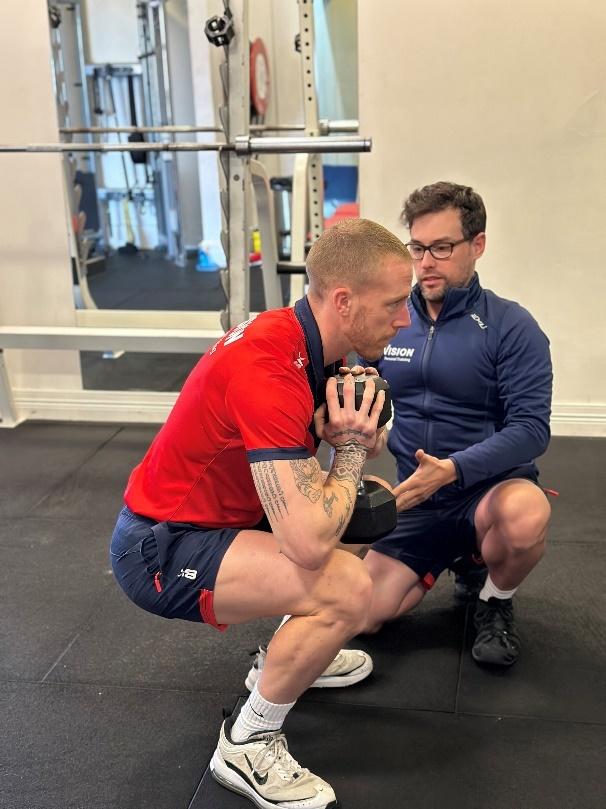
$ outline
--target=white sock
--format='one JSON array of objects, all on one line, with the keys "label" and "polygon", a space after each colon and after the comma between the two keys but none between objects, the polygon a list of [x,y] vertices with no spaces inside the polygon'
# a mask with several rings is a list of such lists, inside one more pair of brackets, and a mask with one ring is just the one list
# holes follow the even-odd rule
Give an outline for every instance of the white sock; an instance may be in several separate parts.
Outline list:
[{"label": "white sock", "polygon": [[517,587],[510,590],[502,590],[496,587],[489,574],[485,583],[479,594],[479,599],[487,602],[491,596],[492,597],[503,600],[512,598],[517,589]]},{"label": "white sock", "polygon": [[264,699],[260,694],[256,684],[235,721],[230,734],[233,742],[243,742],[255,733],[280,729],[288,713],[295,703],[275,704]]}]

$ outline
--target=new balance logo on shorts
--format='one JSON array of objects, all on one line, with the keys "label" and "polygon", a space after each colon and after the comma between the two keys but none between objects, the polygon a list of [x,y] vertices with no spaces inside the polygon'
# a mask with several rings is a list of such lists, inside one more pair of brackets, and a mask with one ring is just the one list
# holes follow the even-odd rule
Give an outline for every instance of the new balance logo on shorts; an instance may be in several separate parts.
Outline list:
[{"label": "new balance logo on shorts", "polygon": [[182,577],[186,578],[190,580],[194,580],[197,578],[198,572],[197,570],[189,569],[181,569],[177,577]]}]

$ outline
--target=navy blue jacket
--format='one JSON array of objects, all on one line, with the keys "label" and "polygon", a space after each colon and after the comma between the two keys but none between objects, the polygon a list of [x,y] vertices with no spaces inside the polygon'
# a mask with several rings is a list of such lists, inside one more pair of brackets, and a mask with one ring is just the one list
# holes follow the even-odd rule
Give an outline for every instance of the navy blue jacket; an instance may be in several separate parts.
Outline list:
[{"label": "navy blue jacket", "polygon": [[430,500],[436,504],[505,474],[537,476],[534,459],[546,450],[550,436],[549,420],[551,407],[552,371],[548,340],[531,315],[519,305],[482,288],[476,273],[469,288],[449,289],[436,322],[429,316],[418,286],[414,287],[409,304],[411,327],[402,329],[385,349],[383,358],[374,364],[390,385],[394,404],[394,419],[387,445],[397,461],[398,477],[400,481],[412,474],[418,465],[413,455],[419,448],[440,459],[451,457],[458,469],[458,482],[441,488]]}]

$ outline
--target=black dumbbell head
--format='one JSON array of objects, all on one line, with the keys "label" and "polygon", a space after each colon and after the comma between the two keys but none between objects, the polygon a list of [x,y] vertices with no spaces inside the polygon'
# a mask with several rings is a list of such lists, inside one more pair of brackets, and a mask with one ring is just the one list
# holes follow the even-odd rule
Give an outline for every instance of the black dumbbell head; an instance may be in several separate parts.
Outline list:
[{"label": "black dumbbell head", "polygon": [[[383,408],[379,417],[378,427],[384,426],[392,418],[392,404],[390,388],[386,380],[378,376],[365,374],[354,377],[355,391],[355,410],[360,409],[367,378],[373,380],[375,387],[375,397],[380,390],[385,390],[385,398]],[[342,408],[344,403],[343,394],[344,377],[337,377],[337,391],[340,405]]]},{"label": "black dumbbell head", "polygon": [[369,544],[385,536],[395,529],[397,522],[396,502],[392,493],[376,481],[364,480],[357,496],[352,517],[341,540],[345,544],[355,544],[360,543]]}]

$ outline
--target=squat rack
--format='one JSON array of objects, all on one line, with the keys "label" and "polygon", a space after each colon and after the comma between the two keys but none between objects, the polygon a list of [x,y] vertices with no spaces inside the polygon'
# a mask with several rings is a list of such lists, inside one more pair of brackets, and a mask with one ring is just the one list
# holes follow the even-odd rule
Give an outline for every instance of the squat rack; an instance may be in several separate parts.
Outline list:
[{"label": "squat rack", "polygon": [[[299,164],[298,177],[305,177],[313,239],[322,229],[321,204],[322,176],[308,156],[331,152],[365,152],[371,149],[371,139],[359,137],[330,137],[328,123],[322,128],[314,115],[312,79],[307,80],[305,137],[290,138],[250,136],[256,131],[287,131],[290,126],[278,129],[267,125],[263,130],[250,126],[248,99],[249,77],[248,0],[224,0],[224,8],[233,21],[234,37],[223,48],[225,56],[220,72],[224,98],[219,113],[225,137],[225,143],[148,142],[123,144],[92,143],[5,144],[0,146],[0,153],[54,153],[130,151],[217,151],[223,177],[221,200],[224,224],[222,240],[229,267],[221,275],[228,303],[220,318],[221,329],[207,327],[208,319],[200,316],[192,330],[192,319],[180,313],[179,323],[164,312],[167,328],[150,328],[142,317],[129,319],[127,328],[107,318],[76,318],[77,327],[0,326],[0,402],[1,426],[13,426],[25,417],[12,391],[2,356],[3,348],[53,349],[114,348],[161,351],[206,351],[227,329],[249,318],[249,236],[247,203],[251,182],[257,192],[260,226],[270,233],[272,212],[262,192],[265,187],[269,199],[269,185],[265,170],[253,156],[264,153],[296,153]],[[263,275],[268,309],[281,305],[278,292],[277,257],[272,255],[273,273],[264,255]],[[312,0],[298,0],[302,31],[306,27],[308,35],[302,38],[302,56],[310,61],[313,41]],[[86,391],[86,401],[78,411],[80,418],[99,418],[99,402],[107,402],[108,392]],[[145,401],[150,413],[165,406],[166,396],[148,392]],[[357,122],[333,122],[334,131],[353,131]],[[207,131],[196,127],[155,127],[161,131]],[[292,265],[281,270],[299,272],[304,263],[298,264],[294,252]],[[118,321],[118,313],[96,311],[96,315],[109,315]],[[104,409],[104,418],[112,418],[112,412]],[[143,328],[131,328],[130,323],[140,323]],[[117,417],[125,420],[123,408]]]}]

